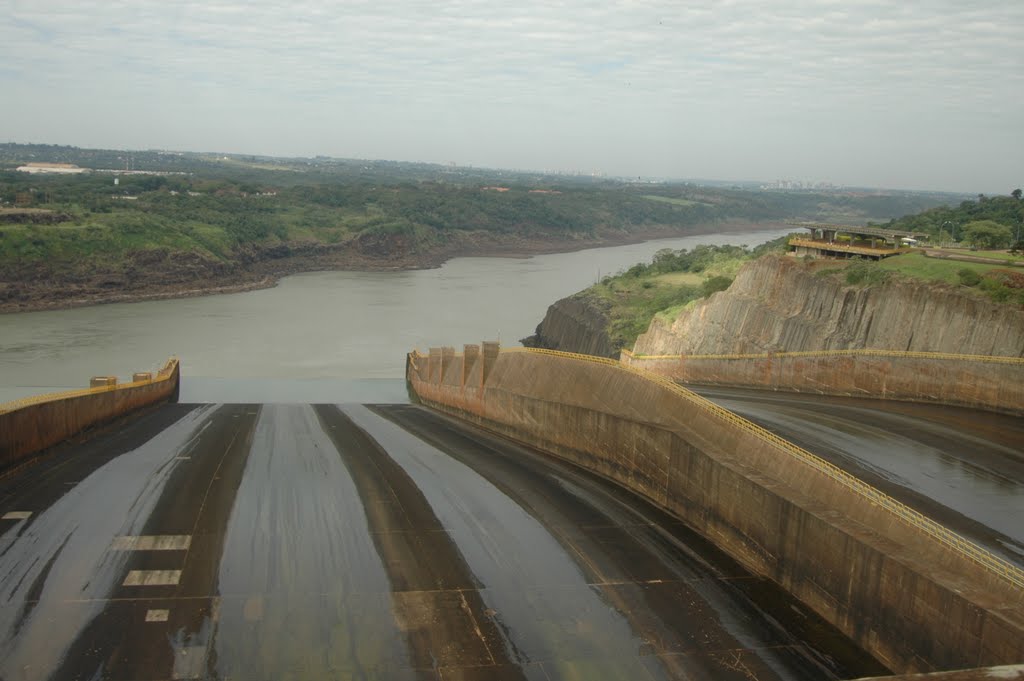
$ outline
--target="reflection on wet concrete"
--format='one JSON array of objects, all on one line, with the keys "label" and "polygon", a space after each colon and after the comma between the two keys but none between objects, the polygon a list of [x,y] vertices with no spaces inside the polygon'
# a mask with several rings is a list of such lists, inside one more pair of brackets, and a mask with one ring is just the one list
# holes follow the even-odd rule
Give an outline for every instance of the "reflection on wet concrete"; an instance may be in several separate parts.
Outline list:
[{"label": "reflection on wet concrete", "polygon": [[560,659],[635,658],[643,643],[634,633],[625,619],[605,602],[599,590],[591,587],[582,567],[537,520],[473,470],[401,428],[362,407],[344,407],[345,413],[366,430],[409,475],[453,538],[465,560],[481,584],[483,598],[500,629],[507,635],[511,655],[518,654],[520,662],[541,662]]},{"label": "reflection on wet concrete", "polygon": [[[666,515],[607,483],[503,440],[416,407],[382,406],[374,410],[405,430],[392,433],[396,441],[413,435],[444,451],[444,456],[420,455],[420,463],[448,481],[457,478],[452,469],[467,467],[480,477],[475,485],[490,487],[488,504],[498,512],[494,497],[503,496],[558,545],[534,552],[527,549],[528,565],[514,570],[506,559],[494,561],[495,581],[484,597],[510,595],[511,610],[503,611],[507,618],[527,617],[528,626],[510,627],[522,637],[519,647],[547,666],[574,668],[581,660],[608,659],[607,669],[623,668],[623,678],[630,678],[641,667],[656,678],[798,678],[883,672],[881,667],[870,665],[862,653],[822,622],[818,622],[817,638],[832,637],[827,655],[780,628],[777,621],[764,615],[748,595],[762,590],[773,608],[802,612],[801,619],[817,619],[774,587],[751,576]],[[602,605],[619,616],[606,640],[600,640],[602,618],[589,618],[587,592],[597,595]],[[532,568],[553,555],[571,564],[578,576],[551,584],[552,569],[537,571]],[[455,490],[460,501],[470,495],[460,487]],[[504,536],[498,547],[516,544]],[[628,627],[628,636],[616,630],[622,623]],[[397,442],[387,447],[392,454],[398,451]]]},{"label": "reflection on wet concrete", "polygon": [[[47,507],[34,507],[32,516],[12,526],[0,527],[0,590],[0,677],[7,679],[50,678],[79,635],[104,608],[106,598],[123,577],[129,554],[107,550],[117,535],[139,535],[151,511],[179,462],[176,457],[191,449],[205,426],[208,408],[192,410],[134,450],[114,458],[87,474],[82,480],[60,481],[63,493]],[[33,504],[31,498],[22,500],[23,504]]]},{"label": "reflection on wet concrete", "polygon": [[396,626],[406,636],[411,666],[417,669],[473,668],[500,667],[514,673],[518,668],[510,663],[509,650],[480,595],[479,584],[446,530],[415,483],[381,446],[335,407],[317,406],[317,413],[326,432],[330,433],[358,489],[374,542],[385,568],[392,594],[392,605]]},{"label": "reflection on wet concrete", "polygon": [[386,676],[385,671],[403,667],[403,644],[379,595],[389,592],[385,572],[368,530],[359,495],[335,448],[309,405],[268,405],[263,408],[225,538],[217,584],[221,605],[215,644],[216,672],[220,678],[264,679]]},{"label": "reflection on wet concrete", "polygon": [[337,679],[814,679],[871,675],[884,671],[825,626],[809,627],[814,617],[770,585],[753,578],[671,519],[607,483],[490,435],[412,406],[242,405],[195,407],[165,406],[118,431],[101,434],[65,456],[0,481],[0,514],[24,509],[29,517],[0,521],[0,635],[2,679]]},{"label": "reflection on wet concrete", "polygon": [[696,387],[701,394],[846,469],[889,494],[1009,560],[1024,566],[1024,476],[1024,419],[975,410],[943,406],[725,388]]}]

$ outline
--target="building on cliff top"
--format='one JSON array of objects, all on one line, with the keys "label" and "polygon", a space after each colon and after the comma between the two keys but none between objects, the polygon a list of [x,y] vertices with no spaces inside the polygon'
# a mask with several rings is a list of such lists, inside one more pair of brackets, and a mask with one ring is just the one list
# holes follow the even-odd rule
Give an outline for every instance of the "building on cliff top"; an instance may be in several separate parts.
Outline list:
[{"label": "building on cliff top", "polygon": [[875,227],[863,227],[836,225],[824,223],[790,223],[810,230],[809,237],[795,237],[789,240],[790,251],[798,255],[809,255],[815,257],[840,258],[866,258],[878,260],[905,252],[917,244],[919,239],[927,239],[926,234]]}]

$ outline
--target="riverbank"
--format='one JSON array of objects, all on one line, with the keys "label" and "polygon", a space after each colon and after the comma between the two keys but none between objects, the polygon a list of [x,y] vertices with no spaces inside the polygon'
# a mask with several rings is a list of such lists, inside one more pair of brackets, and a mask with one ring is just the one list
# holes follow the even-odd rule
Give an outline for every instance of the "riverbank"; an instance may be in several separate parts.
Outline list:
[{"label": "riverbank", "polygon": [[357,238],[341,243],[297,242],[237,251],[232,260],[220,260],[194,253],[159,249],[133,252],[126,261],[103,266],[92,263],[56,266],[37,264],[6,274],[0,284],[0,314],[72,308],[103,304],[159,300],[241,292],[272,287],[284,276],[312,271],[391,271],[435,268],[456,257],[503,257],[516,258],[632,244],[658,239],[746,231],[768,231],[786,228],[782,222],[723,221],[684,228],[662,226],[629,232],[605,231],[586,237],[559,238],[504,235],[491,232],[457,232],[444,241],[423,247],[400,238]]}]

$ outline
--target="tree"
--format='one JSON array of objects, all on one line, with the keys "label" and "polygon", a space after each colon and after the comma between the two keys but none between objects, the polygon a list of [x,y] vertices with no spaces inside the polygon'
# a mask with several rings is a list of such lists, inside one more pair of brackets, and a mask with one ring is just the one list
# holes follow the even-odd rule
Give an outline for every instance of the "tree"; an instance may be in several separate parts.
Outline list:
[{"label": "tree", "polygon": [[1011,196],[1015,199],[1019,201],[1022,197],[1022,191],[1019,187],[1011,192]]},{"label": "tree", "polygon": [[968,223],[963,230],[963,239],[972,246],[985,249],[994,249],[1003,248],[1009,245],[1013,236],[1010,228],[991,220],[981,220]]},{"label": "tree", "polygon": [[965,286],[976,286],[980,284],[982,279],[980,275],[977,271],[967,268],[961,268],[957,273],[960,283]]}]

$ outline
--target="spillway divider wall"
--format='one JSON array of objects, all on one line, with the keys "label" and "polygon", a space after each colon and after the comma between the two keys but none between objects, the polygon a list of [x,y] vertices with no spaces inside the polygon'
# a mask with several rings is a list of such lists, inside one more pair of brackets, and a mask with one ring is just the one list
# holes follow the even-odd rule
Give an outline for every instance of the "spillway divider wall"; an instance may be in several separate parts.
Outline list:
[{"label": "spillway divider wall", "polygon": [[623,348],[621,353],[634,360],[720,360],[769,359],[773,358],[859,356],[903,358],[966,361],[1024,366],[1024,358],[1003,356],[978,355],[930,352],[920,352],[874,349],[844,349],[765,353],[681,355],[646,355]]},{"label": "spillway divider wall", "polygon": [[[663,375],[607,358],[538,348],[502,348],[501,353],[520,352],[549,355],[577,361],[599,364],[637,375],[659,384],[721,421],[745,431],[770,444],[780,451],[794,457],[839,483],[908,524],[930,536],[975,563],[989,570],[1017,588],[1024,588],[1024,571],[980,546],[911,508],[833,464],[689,390]],[[417,367],[415,357],[426,358],[414,350],[410,357],[413,367]]]},{"label": "spillway divider wall", "polygon": [[122,391],[148,385],[160,383],[176,378],[176,373],[179,361],[176,357],[171,357],[155,376],[122,384],[115,384],[40,394],[0,403],[0,415],[30,406],[63,399],[75,398],[113,391]]},{"label": "spillway divider wall", "polygon": [[693,355],[642,355],[625,349],[621,351],[620,363],[661,374],[688,385],[747,387],[778,391],[954,405],[1024,416],[1024,357],[994,356],[870,349],[741,354]]},{"label": "spillway divider wall", "polygon": [[117,385],[116,377],[94,377],[90,388],[50,393],[23,398],[0,404],[0,472],[22,464],[43,450],[75,436],[92,427],[115,420],[139,409],[162,402],[177,400],[180,377],[179,360],[172,356],[156,374],[148,372],[134,374],[132,382]]}]

